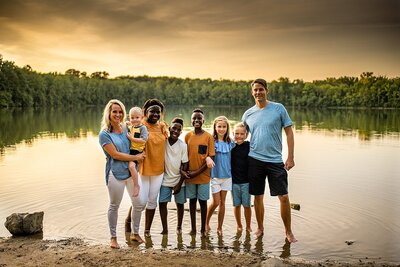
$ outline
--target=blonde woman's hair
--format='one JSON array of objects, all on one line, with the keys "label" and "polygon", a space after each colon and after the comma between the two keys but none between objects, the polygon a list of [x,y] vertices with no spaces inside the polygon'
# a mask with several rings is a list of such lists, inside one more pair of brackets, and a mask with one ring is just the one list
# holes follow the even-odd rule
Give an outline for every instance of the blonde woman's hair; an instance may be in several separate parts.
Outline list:
[{"label": "blonde woman's hair", "polygon": [[[104,109],[101,124],[101,130],[105,130],[109,132],[112,132],[112,126],[110,121],[110,117],[111,109],[112,105],[115,104],[119,105],[121,108],[123,113],[123,117],[122,121],[123,123],[126,119],[126,110],[124,104],[120,101],[116,99],[111,99],[107,104]],[[124,123],[120,126],[124,127]]]},{"label": "blonde woman's hair", "polygon": [[223,116],[218,116],[218,117],[214,119],[213,126],[213,134],[214,140],[218,140],[218,135],[216,130],[216,126],[217,122],[225,122],[227,126],[227,130],[223,138],[224,141],[228,143],[232,142],[231,141],[231,139],[229,135],[230,131],[229,121],[228,121],[227,117]]},{"label": "blonde woman's hair", "polygon": [[143,117],[143,113],[141,108],[137,106],[133,107],[129,110],[129,117],[130,117],[132,113],[138,113],[142,115]]}]

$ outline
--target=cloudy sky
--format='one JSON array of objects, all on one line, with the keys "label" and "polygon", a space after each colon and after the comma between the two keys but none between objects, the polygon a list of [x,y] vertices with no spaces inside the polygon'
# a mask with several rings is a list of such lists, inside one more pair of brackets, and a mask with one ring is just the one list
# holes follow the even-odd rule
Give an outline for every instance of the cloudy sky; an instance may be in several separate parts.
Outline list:
[{"label": "cloudy sky", "polygon": [[271,80],[283,77],[308,81],[343,76],[358,76],[365,71],[371,71],[378,75],[400,76],[400,0],[226,0],[164,0],[78,0],[0,0],[0,52],[5,60],[14,61],[19,67],[28,64],[35,70],[42,72],[58,71],[64,73],[69,67],[90,73],[97,71],[108,71],[111,77],[122,75],[143,75],[158,76],[163,75],[179,77],[246,80],[261,77]]}]

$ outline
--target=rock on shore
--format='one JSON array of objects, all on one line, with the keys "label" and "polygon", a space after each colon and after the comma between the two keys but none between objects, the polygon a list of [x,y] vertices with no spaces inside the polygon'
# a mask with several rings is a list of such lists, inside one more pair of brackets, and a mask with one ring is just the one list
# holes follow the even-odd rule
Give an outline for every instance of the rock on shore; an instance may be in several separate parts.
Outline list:
[{"label": "rock on shore", "polygon": [[14,213],[7,217],[4,225],[11,234],[16,236],[21,235],[29,235],[39,233],[43,231],[43,222],[44,212],[36,212],[32,213]]}]

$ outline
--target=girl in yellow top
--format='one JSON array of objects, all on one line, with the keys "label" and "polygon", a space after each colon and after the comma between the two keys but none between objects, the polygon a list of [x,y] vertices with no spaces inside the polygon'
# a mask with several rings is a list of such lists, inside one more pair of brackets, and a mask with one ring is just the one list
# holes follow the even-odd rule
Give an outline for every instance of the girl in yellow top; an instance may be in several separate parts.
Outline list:
[{"label": "girl in yellow top", "polygon": [[[168,137],[167,125],[159,119],[164,115],[165,108],[162,102],[157,99],[150,99],[145,102],[143,109],[144,116],[143,123],[147,128],[148,132],[148,138],[145,149],[145,159],[139,165],[139,179],[140,191],[138,196],[134,198],[133,205],[133,232],[131,236],[131,241],[144,242],[139,233],[139,229],[142,211],[146,208],[145,217],[145,236],[150,236],[150,230],[157,205],[157,200],[163,178],[165,159],[165,143]],[[126,221],[128,225],[131,220],[130,212]]]}]

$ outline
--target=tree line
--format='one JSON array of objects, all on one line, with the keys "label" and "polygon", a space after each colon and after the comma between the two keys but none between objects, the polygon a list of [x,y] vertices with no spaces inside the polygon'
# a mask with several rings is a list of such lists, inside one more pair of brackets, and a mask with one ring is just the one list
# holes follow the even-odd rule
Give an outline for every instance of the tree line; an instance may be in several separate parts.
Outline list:
[{"label": "tree line", "polygon": [[[35,71],[28,65],[22,67],[16,66],[14,62],[5,60],[0,56],[0,107],[45,107],[68,106],[90,106],[105,105],[109,99],[116,98],[128,104],[140,105],[150,98],[158,98],[168,105],[234,105],[249,106],[254,104],[250,91],[250,81],[241,80],[237,81],[224,79],[217,80],[207,79],[196,79],[168,77],[132,76],[121,76],[111,79],[106,71],[99,71],[88,75],[88,72],[70,69],[62,73],[53,72],[49,73],[42,73]],[[348,77],[330,78],[308,82],[298,79],[291,81],[287,78],[282,77],[269,83],[269,99],[289,106],[300,107],[369,107],[400,108],[400,77],[390,78],[383,76],[376,76],[371,72],[364,72],[358,77]]]}]

